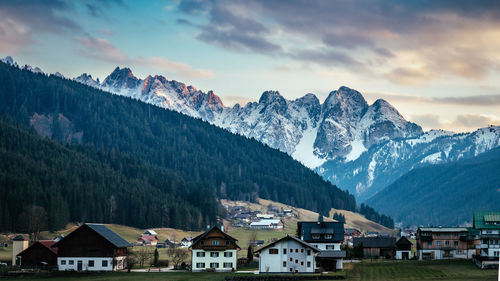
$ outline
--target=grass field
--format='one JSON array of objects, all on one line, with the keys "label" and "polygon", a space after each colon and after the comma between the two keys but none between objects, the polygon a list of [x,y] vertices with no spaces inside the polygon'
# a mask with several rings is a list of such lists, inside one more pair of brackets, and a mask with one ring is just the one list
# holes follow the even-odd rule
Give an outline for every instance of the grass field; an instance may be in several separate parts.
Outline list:
[{"label": "grass field", "polygon": [[[331,274],[346,276],[346,280],[366,280],[370,281],[389,280],[401,280],[405,281],[416,280],[439,280],[443,281],[462,280],[480,280],[482,281],[497,280],[498,270],[480,270],[469,260],[437,261],[372,261],[367,260],[360,263],[348,264],[344,264],[345,270],[341,272]],[[2,278],[2,280],[113,280],[168,280],[173,281],[188,280],[222,280],[227,276],[235,275],[240,276],[249,274],[231,273],[200,273],[180,272],[158,273],[126,273],[118,272],[116,273],[59,273],[49,276],[24,276],[13,278]]]}]

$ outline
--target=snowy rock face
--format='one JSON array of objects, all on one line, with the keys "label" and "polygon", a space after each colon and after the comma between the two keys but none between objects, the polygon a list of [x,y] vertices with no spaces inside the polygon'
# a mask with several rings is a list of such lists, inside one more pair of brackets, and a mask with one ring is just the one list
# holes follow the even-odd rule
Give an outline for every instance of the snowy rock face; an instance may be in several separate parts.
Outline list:
[{"label": "snowy rock face", "polygon": [[354,194],[362,201],[368,199],[406,173],[415,168],[435,164],[447,163],[466,158],[470,158],[487,151],[500,146],[500,126],[479,129],[471,133],[455,134],[451,132],[440,130],[432,130],[415,138],[393,139],[373,146],[356,160],[345,163],[337,160],[330,160],[316,170],[327,179]]},{"label": "snowy rock face", "polygon": [[363,96],[357,91],[344,87],[332,92],[323,104],[311,93],[295,100],[286,100],[278,91],[265,91],[257,102],[252,102],[243,107],[236,105],[232,108],[224,107],[220,98],[211,91],[205,93],[183,83],[160,76],[149,76],[143,80],[136,78],[130,69],[118,67],[100,84],[89,75],[83,74],[74,80],[84,84],[102,89],[117,94],[126,96],[202,119],[237,134],[250,137],[289,154],[309,167],[314,168],[328,160],[337,159],[344,161],[353,161],[371,146],[394,138],[419,136],[423,132],[419,126],[407,121],[387,102],[380,100],[369,106]]}]

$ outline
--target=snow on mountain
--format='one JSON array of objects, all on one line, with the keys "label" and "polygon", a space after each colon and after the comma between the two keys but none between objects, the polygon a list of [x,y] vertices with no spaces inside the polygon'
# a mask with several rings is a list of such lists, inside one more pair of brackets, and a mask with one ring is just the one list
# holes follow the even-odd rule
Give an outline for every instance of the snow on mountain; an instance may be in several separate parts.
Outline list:
[{"label": "snow on mountain", "polygon": [[466,158],[470,158],[494,148],[500,146],[500,126],[491,126],[493,127],[482,128],[470,133],[453,134],[449,132],[440,130],[432,130],[418,137],[409,139],[392,139],[371,147],[368,151],[352,162],[342,162],[336,159],[328,161],[316,169],[325,178],[355,194],[362,201],[368,199],[406,173],[415,168],[435,164],[447,163]]},{"label": "snow on mountain", "polygon": [[380,100],[369,106],[360,92],[342,86],[338,91],[332,91],[323,104],[311,93],[295,100],[287,100],[278,91],[265,91],[257,102],[251,102],[244,106],[225,107],[220,98],[211,91],[205,93],[192,86],[173,80],[168,80],[162,76],[149,76],[143,80],[135,77],[130,69],[118,67],[100,84],[87,74],[83,74],[74,80],[112,93],[130,97],[207,121],[232,132],[252,138],[292,155],[296,159],[312,169],[331,159],[343,159],[343,161],[353,161],[374,144],[398,137],[415,137],[423,132],[418,125],[407,121],[387,102]]}]

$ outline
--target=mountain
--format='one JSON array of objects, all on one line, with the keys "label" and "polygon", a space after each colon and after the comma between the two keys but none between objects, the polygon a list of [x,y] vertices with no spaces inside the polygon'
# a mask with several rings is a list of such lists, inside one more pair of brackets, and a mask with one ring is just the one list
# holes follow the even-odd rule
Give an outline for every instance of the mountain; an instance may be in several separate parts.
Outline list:
[{"label": "mountain", "polygon": [[47,220],[45,227],[50,230],[58,230],[65,227],[68,222],[81,222],[90,221],[125,224],[136,227],[169,226],[187,229],[204,229],[207,224],[215,223],[218,216],[223,215],[213,192],[197,182],[187,182],[175,171],[152,165],[148,165],[116,151],[99,151],[90,146],[63,145],[58,142],[39,136],[35,131],[16,125],[12,120],[0,120],[0,205],[3,209],[0,213],[0,231],[26,231],[24,225],[28,217],[24,217],[24,210],[34,205],[44,208]]},{"label": "mountain", "polygon": [[430,165],[453,162],[459,160],[474,157],[484,152],[500,146],[500,126],[479,129],[475,132],[458,134],[440,130],[432,130],[416,138],[392,139],[372,147],[355,160],[348,162],[333,160],[327,162],[317,169],[325,178],[355,194],[359,200],[364,201],[394,182],[395,180],[413,169]]},{"label": "mountain", "polygon": [[500,200],[500,148],[496,148],[468,159],[461,159],[451,163],[432,165],[414,169],[400,177],[393,183],[368,200],[367,203],[379,210],[390,215],[398,221],[403,222],[407,225],[459,225],[470,221],[473,211],[498,209]]},{"label": "mountain", "polygon": [[334,159],[354,160],[366,149],[385,140],[401,137],[414,137],[422,134],[422,129],[416,124],[406,121],[390,104],[383,100],[377,100],[373,105],[369,106],[362,95],[357,91],[344,87],[332,92],[322,105],[312,92],[295,100],[286,100],[278,91],[265,91],[257,102],[252,102],[242,107],[238,104],[231,108],[224,106],[220,98],[211,91],[205,93],[193,87],[174,80],[168,80],[162,76],[149,76],[143,80],[135,77],[130,69],[117,67],[101,84],[84,74],[74,80],[84,84],[117,94],[126,96],[202,119],[237,134],[252,138],[287,153],[311,168],[317,167],[327,160]]},{"label": "mountain", "polygon": [[[66,79],[39,74],[0,63],[0,114],[5,116],[26,127],[32,127],[41,135],[65,144],[91,146],[109,153],[119,153],[137,160],[144,164],[175,171],[183,181],[206,187],[219,198],[250,201],[262,198],[312,210],[326,215],[331,208],[356,210],[356,202],[353,196],[326,181],[320,176],[293,159],[287,154],[271,148],[255,140],[234,134],[201,120],[148,104],[126,97],[115,95]],[[202,105],[208,108],[212,104],[217,104],[217,99],[187,86],[185,94],[190,96],[184,101],[196,103],[195,97],[212,99],[212,103]],[[127,76],[125,84],[115,83],[110,78],[103,82],[107,85],[127,85],[138,84],[136,79],[127,71],[122,71],[118,77]],[[162,81],[158,76],[153,84],[162,82],[158,87],[180,85],[174,81]]]}]

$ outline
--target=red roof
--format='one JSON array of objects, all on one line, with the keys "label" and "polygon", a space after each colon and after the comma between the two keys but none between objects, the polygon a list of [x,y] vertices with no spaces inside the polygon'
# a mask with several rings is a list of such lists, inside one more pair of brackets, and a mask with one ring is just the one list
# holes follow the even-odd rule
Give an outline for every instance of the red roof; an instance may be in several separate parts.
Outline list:
[{"label": "red roof", "polygon": [[57,247],[52,247],[56,242],[52,240],[39,240],[41,241],[37,241],[41,244],[52,251],[53,252],[57,254],[58,250]]}]

